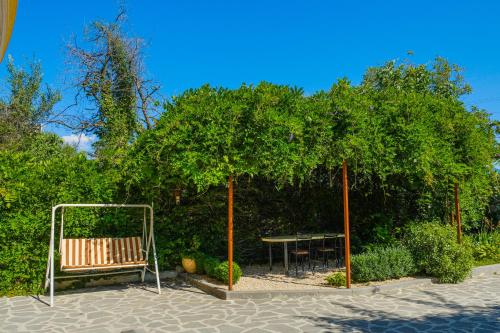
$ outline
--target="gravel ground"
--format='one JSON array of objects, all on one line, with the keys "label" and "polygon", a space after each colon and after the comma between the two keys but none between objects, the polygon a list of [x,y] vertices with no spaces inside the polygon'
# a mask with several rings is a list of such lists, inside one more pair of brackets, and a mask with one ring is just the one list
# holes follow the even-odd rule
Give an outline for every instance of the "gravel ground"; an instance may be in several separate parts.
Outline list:
[{"label": "gravel ground", "polygon": [[[321,268],[316,267],[315,271],[310,270],[302,272],[300,268],[296,276],[294,265],[291,265],[288,276],[286,276],[282,265],[275,265],[270,273],[268,265],[253,265],[242,267],[243,275],[237,284],[233,285],[233,290],[238,291],[267,290],[297,290],[312,289],[333,288],[325,282],[325,277],[334,272],[341,271],[345,269]],[[374,285],[382,285],[395,281],[393,280],[389,280],[358,284],[352,284],[352,287],[356,287]],[[207,281],[225,288],[223,284],[211,278],[204,277]],[[410,280],[415,278],[407,277],[398,280]]]}]

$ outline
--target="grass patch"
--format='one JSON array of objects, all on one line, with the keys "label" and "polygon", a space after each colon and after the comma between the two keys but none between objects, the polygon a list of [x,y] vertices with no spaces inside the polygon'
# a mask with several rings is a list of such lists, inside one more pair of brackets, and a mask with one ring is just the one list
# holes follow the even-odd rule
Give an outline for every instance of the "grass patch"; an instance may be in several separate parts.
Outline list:
[{"label": "grass patch", "polygon": [[473,267],[488,266],[486,265],[500,264],[500,259],[498,258],[483,258],[485,259],[475,260],[473,264],[475,266]]}]

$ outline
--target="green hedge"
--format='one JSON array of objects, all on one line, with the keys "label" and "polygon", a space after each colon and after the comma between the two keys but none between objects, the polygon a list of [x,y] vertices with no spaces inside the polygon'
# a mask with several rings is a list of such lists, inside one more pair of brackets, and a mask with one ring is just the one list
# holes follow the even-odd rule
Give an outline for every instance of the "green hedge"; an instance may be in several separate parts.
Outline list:
[{"label": "green hedge", "polygon": [[418,270],[423,273],[437,278],[439,282],[446,283],[454,283],[461,282],[470,275],[473,264],[473,258],[470,244],[466,237],[463,244],[457,244],[456,229],[448,225],[444,225],[436,222],[425,222],[423,223],[412,223],[407,226],[404,238],[404,243],[413,255]]},{"label": "green hedge", "polygon": [[[96,161],[88,159],[83,153],[78,153],[71,147],[62,144],[62,140],[53,135],[42,135],[24,144],[24,151],[0,150],[0,295],[34,294],[41,292],[46,267],[50,235],[51,217],[51,207],[56,204],[66,202],[77,203],[100,202],[113,202],[114,192],[113,180],[107,175],[100,172]],[[121,217],[107,219],[104,224],[100,222],[107,217],[100,215],[104,212],[91,209],[67,209],[65,213],[65,234],[77,237],[85,237],[105,234],[104,226],[109,230],[123,231],[123,228],[116,227],[116,223],[121,223]]]},{"label": "green hedge", "polygon": [[398,278],[414,274],[416,270],[414,262],[411,254],[407,249],[402,246],[395,246],[391,247],[373,247],[371,250],[361,254],[352,256],[351,261],[351,272],[353,280],[357,282],[380,281],[389,279]]}]

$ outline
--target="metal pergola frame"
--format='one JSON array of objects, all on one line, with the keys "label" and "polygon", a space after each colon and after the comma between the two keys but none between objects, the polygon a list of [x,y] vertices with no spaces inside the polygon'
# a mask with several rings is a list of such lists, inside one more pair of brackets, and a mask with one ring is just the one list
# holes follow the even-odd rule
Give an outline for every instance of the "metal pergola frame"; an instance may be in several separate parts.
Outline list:
[{"label": "metal pergola frame", "polygon": [[[141,272],[141,281],[144,282],[146,270],[156,275],[156,279],[158,290],[158,294],[161,294],[160,280],[157,259],[154,235],[154,214],[152,206],[145,204],[60,204],[52,207],[51,231],[49,249],[48,260],[45,283],[45,290],[50,285],[50,306],[53,307],[54,303],[54,278],[60,279],[69,278],[121,274],[136,272]],[[146,240],[143,250],[145,253],[145,265],[135,265],[136,269],[117,272],[109,272],[62,276],[55,277],[54,259],[55,235],[55,230],[56,212],[61,207],[61,216],[60,241],[63,237],[64,227],[64,207],[109,208],[144,208],[143,228],[142,241]],[[153,271],[148,268],[149,251],[152,245],[155,270]],[[147,217],[146,210],[149,209],[149,233],[147,226]],[[106,268],[96,267],[94,268],[89,268],[89,270],[102,270]],[[116,266],[112,269],[118,269],[131,266]],[[138,270],[137,267],[144,267]]]}]

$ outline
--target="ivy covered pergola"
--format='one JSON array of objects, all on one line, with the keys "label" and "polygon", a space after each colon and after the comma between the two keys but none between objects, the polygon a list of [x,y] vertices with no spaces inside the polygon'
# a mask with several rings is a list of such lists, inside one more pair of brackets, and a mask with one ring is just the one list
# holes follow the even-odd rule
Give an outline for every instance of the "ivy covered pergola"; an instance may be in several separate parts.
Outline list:
[{"label": "ivy covered pergola", "polygon": [[[394,126],[394,105],[382,102],[393,91],[388,88],[379,93],[380,86],[373,90],[352,87],[347,81],[341,80],[328,92],[322,92],[306,97],[301,89],[264,83],[254,86],[243,86],[234,90],[205,86],[187,91],[165,104],[165,111],[154,129],[142,134],[134,146],[134,175],[142,173],[142,179],[149,179],[175,189],[195,186],[200,193],[212,187],[228,186],[227,235],[227,254],[231,275],[233,256],[233,201],[234,183],[241,177],[260,177],[272,182],[279,188],[289,184],[300,185],[312,180],[318,169],[328,172],[342,169],[342,186],[344,229],[345,237],[347,286],[350,287],[350,260],[348,163],[353,168],[351,175],[356,175],[357,181],[371,184],[375,181],[384,194],[394,183],[401,187],[416,186],[423,189],[438,200],[445,197],[450,190],[443,179],[451,175],[454,181],[465,175],[474,175],[471,168],[454,155],[443,135],[433,137],[430,145],[429,123],[409,122],[407,114]],[[425,109],[422,103],[430,103],[430,118],[436,117],[435,107],[448,107],[438,95],[430,100],[427,94],[417,95],[400,96],[403,112],[411,102],[417,113]],[[455,192],[455,206],[457,222],[457,237],[460,237],[461,222],[457,188]],[[442,204],[428,207],[449,213],[449,208]],[[380,104],[382,111],[373,109]],[[437,152],[436,147],[442,147],[442,152]],[[228,288],[232,288],[232,277]],[[442,113],[450,112],[445,108]]]},{"label": "ivy covered pergola", "polygon": [[[200,192],[212,186],[226,185],[228,190],[227,237],[228,244],[227,253],[229,265],[229,274],[232,274],[233,250],[233,199],[234,183],[240,176],[263,177],[276,183],[278,187],[288,184],[300,184],[307,181],[315,168],[319,165],[325,165],[329,168],[343,168],[343,177],[344,217],[347,283],[350,287],[349,244],[349,210],[348,201],[347,156],[340,153],[345,147],[338,146],[339,138],[332,137],[334,126],[332,117],[328,115],[327,109],[314,107],[304,98],[302,90],[283,86],[261,83],[257,87],[245,86],[235,90],[217,89],[207,86],[194,90],[189,90],[166,105],[166,112],[157,125],[157,129],[142,137],[139,145],[146,148],[143,153],[156,159],[156,164],[169,170],[177,181],[171,187],[196,186]],[[232,276],[230,276],[228,288],[232,290]]]}]

